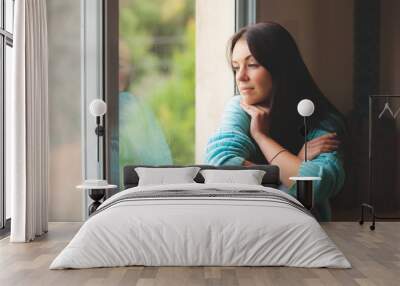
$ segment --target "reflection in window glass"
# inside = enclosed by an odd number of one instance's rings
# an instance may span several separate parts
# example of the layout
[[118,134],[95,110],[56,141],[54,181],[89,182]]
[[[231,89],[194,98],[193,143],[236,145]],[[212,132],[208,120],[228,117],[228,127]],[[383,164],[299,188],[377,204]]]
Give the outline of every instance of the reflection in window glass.
[[5,28],[8,32],[13,33],[13,25],[14,7],[14,0],[5,0],[5,16],[6,14],[5,21]]
[[130,164],[188,164],[194,162],[194,41],[195,37],[194,22],[194,0],[120,0],[119,23],[120,38],[119,43],[120,49],[119,70],[119,114],[120,167]]

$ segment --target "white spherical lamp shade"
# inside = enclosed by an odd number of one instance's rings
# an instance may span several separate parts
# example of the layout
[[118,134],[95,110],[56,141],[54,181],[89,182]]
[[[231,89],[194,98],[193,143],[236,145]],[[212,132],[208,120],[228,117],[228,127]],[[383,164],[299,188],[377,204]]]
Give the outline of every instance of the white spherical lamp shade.
[[298,104],[297,108],[298,112],[301,116],[306,117],[311,116],[314,112],[314,105],[312,101],[308,99],[302,99]]
[[89,106],[90,113],[94,116],[101,116],[105,114],[107,110],[107,106],[105,102],[103,100],[99,99],[93,99]]

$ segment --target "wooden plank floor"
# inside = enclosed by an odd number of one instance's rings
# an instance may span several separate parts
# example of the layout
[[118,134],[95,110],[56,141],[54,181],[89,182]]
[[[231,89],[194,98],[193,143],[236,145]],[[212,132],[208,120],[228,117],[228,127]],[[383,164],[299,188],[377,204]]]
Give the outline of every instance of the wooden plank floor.
[[356,222],[336,222],[323,224],[324,228],[350,261],[354,268],[348,270],[336,269],[314,269],[279,267],[129,267],[76,270],[48,270],[49,264],[78,230],[82,223],[50,223],[50,230],[48,234],[32,243],[24,244],[10,244],[8,237],[0,241],[0,286],[35,285],[66,285],[70,286],[81,285],[130,285],[143,286],[164,285],[168,286],[195,285],[203,286],[210,285],[244,286],[283,285],[400,285],[400,222],[378,222],[376,230],[371,232],[368,228],[369,224],[361,226]]

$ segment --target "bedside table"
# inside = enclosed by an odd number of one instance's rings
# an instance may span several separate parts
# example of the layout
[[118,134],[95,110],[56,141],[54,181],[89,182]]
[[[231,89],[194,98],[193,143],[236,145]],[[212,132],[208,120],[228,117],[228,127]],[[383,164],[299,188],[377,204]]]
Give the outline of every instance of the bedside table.
[[81,189],[88,190],[89,197],[93,200],[93,202],[88,208],[89,216],[94,212],[97,210],[97,209],[101,204],[100,200],[102,200],[105,194],[105,190],[108,189],[113,189],[118,188],[118,186],[109,184],[101,186],[89,185],[82,184],[75,187],[78,189]]
[[312,210],[314,200],[313,195],[313,181],[318,181],[322,179],[319,177],[290,177],[289,179],[293,181],[296,181],[296,194],[297,200],[301,202],[308,210]]

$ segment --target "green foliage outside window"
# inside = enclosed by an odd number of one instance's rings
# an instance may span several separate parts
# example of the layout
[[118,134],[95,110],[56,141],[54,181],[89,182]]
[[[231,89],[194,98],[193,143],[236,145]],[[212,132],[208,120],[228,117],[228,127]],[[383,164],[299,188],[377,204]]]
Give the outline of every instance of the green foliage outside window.
[[156,116],[163,131],[171,152],[174,164],[188,164],[194,162],[194,136],[195,102],[194,94],[195,90],[195,35],[194,12],[194,0],[120,0],[120,18],[119,23],[120,39],[129,51],[130,66],[132,67],[132,78],[127,91],[137,96],[143,103],[148,105]]

